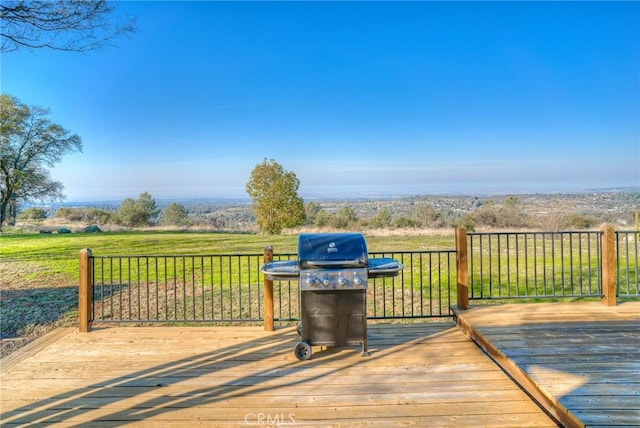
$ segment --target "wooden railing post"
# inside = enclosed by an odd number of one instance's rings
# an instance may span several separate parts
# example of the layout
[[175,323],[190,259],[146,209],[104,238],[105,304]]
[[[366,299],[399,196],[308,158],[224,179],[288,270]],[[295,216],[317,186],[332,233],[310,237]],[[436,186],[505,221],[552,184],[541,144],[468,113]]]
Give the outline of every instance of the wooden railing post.
[[93,296],[93,278],[91,262],[92,253],[90,249],[82,249],[79,254],[79,289],[78,300],[79,322],[79,332],[89,332],[91,329],[91,312]]
[[[265,273],[264,278],[264,331],[274,331],[274,320],[273,281],[268,279]],[[263,260],[265,264],[273,261],[273,246],[265,246],[263,253]]]
[[603,230],[601,251],[602,281],[602,290],[603,296],[601,301],[604,305],[611,306],[616,306],[616,259],[615,236],[614,225],[604,225]]
[[457,308],[464,310],[468,308],[468,270],[467,255],[468,251],[467,246],[467,231],[463,228],[456,228],[455,231],[456,255],[456,266],[457,288]]

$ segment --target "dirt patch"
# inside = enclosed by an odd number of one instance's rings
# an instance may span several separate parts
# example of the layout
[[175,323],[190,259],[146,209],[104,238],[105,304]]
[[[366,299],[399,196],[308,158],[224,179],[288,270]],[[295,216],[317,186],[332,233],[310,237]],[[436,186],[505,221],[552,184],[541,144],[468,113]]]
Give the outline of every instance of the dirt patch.
[[0,339],[0,359],[3,359],[12,353],[16,351],[39,337],[39,336],[32,335],[30,336],[26,336],[15,338]]
[[28,260],[3,260],[0,267],[0,276],[2,280],[2,288],[0,295],[0,356],[4,358],[29,343],[59,326],[75,325],[77,316],[78,289],[76,285],[69,285],[69,278],[63,273],[51,272],[47,267]]

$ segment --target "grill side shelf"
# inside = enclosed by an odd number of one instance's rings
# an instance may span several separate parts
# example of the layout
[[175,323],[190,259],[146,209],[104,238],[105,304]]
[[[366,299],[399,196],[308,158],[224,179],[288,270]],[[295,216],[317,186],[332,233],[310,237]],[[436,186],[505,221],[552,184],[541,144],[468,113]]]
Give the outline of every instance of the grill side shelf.
[[297,260],[287,260],[285,261],[276,261],[264,264],[260,267],[260,272],[266,275],[268,280],[281,281],[299,281],[299,272]]
[[396,260],[389,258],[370,258],[368,266],[368,274],[369,278],[375,278],[394,277],[398,275],[401,270],[403,270],[404,266]]

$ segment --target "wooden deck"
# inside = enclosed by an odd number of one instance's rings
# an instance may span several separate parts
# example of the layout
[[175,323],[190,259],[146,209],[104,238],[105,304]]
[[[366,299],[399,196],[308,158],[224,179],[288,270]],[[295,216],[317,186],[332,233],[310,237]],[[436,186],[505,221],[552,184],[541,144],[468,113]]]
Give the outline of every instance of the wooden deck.
[[566,426],[640,426],[640,302],[629,302],[610,307],[594,302],[590,303],[504,305],[481,306],[457,312],[459,325],[481,346],[516,380],[552,414]]
[[416,324],[369,324],[369,357],[360,356],[359,347],[322,350],[316,347],[311,360],[300,362],[293,356],[293,348],[298,339],[293,326],[268,333],[257,327],[152,328],[140,327],[99,329],[86,334],[69,329],[56,331],[2,362],[0,373],[0,411],[3,425],[110,426],[288,426],[448,426],[491,427],[557,426],[554,422],[477,346],[452,322],[432,322]]

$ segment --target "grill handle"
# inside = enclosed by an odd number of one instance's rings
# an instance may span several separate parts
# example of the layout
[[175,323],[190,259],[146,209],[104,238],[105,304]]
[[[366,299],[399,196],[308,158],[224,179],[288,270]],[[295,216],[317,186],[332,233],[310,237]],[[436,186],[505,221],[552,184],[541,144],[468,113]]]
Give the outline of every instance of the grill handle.
[[334,267],[338,268],[355,267],[363,267],[364,263],[359,259],[352,260],[341,261],[335,260],[326,260],[328,261],[320,260],[308,260],[304,261],[304,264],[315,267]]

